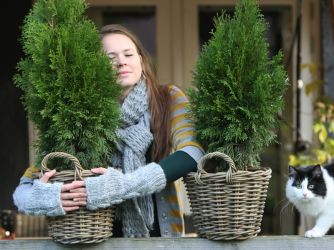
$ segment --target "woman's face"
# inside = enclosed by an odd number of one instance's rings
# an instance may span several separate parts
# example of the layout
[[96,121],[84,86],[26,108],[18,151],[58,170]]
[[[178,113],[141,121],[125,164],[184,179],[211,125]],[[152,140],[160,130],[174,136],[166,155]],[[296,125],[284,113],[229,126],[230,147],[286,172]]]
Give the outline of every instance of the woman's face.
[[139,55],[136,47],[132,40],[126,36],[121,34],[106,34],[102,39],[103,49],[112,61],[112,65],[114,70],[118,71],[118,81],[125,91],[132,88],[134,84],[138,82],[140,78],[142,73],[142,69],[141,56]]

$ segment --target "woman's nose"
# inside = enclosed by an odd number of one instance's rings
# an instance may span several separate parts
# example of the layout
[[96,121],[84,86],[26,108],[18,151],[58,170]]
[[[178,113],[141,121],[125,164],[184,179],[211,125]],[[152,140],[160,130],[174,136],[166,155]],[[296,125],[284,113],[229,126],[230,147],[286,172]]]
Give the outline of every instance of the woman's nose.
[[127,64],[126,61],[125,57],[120,56],[117,60],[117,63],[118,67],[123,66]]
[[118,67],[124,66],[127,65],[125,62],[120,62],[119,64],[118,62]]
[[116,68],[118,68],[122,66],[126,65],[126,61],[123,59],[117,58],[113,58],[111,62],[112,66]]

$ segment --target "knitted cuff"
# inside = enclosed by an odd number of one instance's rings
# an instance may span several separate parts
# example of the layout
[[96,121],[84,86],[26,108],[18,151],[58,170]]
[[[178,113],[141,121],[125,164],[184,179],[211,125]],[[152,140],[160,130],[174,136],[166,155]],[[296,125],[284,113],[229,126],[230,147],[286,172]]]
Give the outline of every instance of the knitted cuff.
[[117,204],[123,201],[121,197],[124,190],[124,174],[117,170],[109,167],[106,173],[96,177],[85,178],[85,183],[87,195],[87,209],[94,210],[111,206],[113,204]]
[[108,171],[103,175],[96,177],[90,177],[85,179],[85,182],[87,194],[87,209],[93,210],[106,207],[123,202],[124,200],[149,194],[160,191],[166,186],[166,178],[162,169],[157,163],[151,163],[144,166],[131,173],[124,174],[119,171],[112,168],[108,168]]
[[163,170],[159,164],[153,162],[149,164],[142,167],[131,173],[125,174],[126,186],[126,191],[124,194],[124,199],[128,199],[136,197],[150,194],[161,191],[166,185],[166,178]]
[[17,191],[23,193],[21,199],[16,197],[16,203],[20,212],[23,212],[27,214],[34,215],[59,216],[66,214],[61,204],[60,196],[62,183],[58,182],[54,183],[43,183],[38,180],[35,180],[32,186],[22,185],[22,188],[25,188],[26,190],[21,189]]

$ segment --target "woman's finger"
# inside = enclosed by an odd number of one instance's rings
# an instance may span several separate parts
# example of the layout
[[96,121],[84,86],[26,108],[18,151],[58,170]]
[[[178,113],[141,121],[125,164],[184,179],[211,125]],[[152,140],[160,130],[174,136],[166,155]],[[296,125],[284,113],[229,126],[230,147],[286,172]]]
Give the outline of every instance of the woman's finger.
[[71,207],[63,207],[63,208],[65,212],[69,212],[77,210],[81,207],[78,206],[75,206]]
[[85,185],[84,181],[73,181],[73,182],[66,184],[62,185],[61,190],[61,192],[65,192],[69,191],[73,189],[84,187]]
[[73,193],[85,193],[86,195],[86,188],[75,188],[77,189],[72,189],[68,192]]
[[101,167],[97,168],[93,168],[92,167],[91,172],[98,174],[103,174],[108,171],[106,170],[108,169]]
[[62,193],[61,194],[61,199],[64,200],[72,200],[76,198],[85,198],[86,200],[87,194],[85,193],[74,193],[64,192]]
[[83,201],[87,202],[87,197],[84,197],[80,198],[73,198],[73,201]]
[[62,204],[63,208],[68,207],[83,206],[87,205],[86,204],[86,201],[80,201],[66,200],[62,200]]
[[45,173],[44,174],[40,179],[41,182],[46,183],[48,182],[51,177],[55,175],[56,171],[55,169],[52,170]]

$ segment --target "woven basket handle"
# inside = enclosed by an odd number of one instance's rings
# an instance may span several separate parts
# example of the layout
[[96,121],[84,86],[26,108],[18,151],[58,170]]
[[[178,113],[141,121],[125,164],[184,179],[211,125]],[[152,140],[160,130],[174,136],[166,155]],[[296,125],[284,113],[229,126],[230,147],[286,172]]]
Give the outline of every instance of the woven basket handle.
[[72,155],[64,152],[54,152],[47,154],[43,159],[41,165],[42,165],[41,172],[42,175],[45,174],[43,173],[51,170],[47,167],[47,163],[49,159],[56,158],[66,158],[70,160],[74,163],[74,171],[75,169],[74,176],[74,180],[77,180],[78,177],[81,180],[83,180],[82,175],[82,173],[84,170],[81,165],[78,159]]
[[195,175],[195,179],[198,184],[203,184],[203,183],[200,178],[201,178],[201,174],[206,173],[207,173],[204,169],[205,165],[207,161],[213,158],[221,158],[225,160],[228,163],[229,167],[229,168],[226,174],[226,182],[228,183],[232,183],[232,174],[236,172],[237,172],[237,170],[233,161],[229,156],[221,152],[213,152],[205,155],[201,158],[198,164],[198,169],[196,174]]

